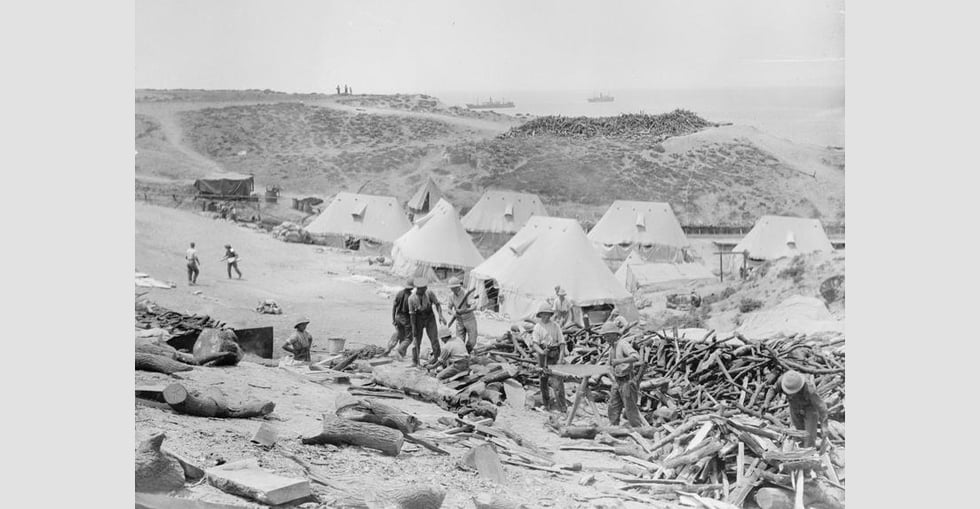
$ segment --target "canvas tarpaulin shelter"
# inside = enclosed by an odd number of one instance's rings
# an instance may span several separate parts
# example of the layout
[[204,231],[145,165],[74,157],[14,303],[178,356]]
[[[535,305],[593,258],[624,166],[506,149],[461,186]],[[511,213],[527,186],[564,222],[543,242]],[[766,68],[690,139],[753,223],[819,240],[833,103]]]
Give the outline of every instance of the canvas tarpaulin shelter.
[[733,248],[732,252],[747,252],[750,260],[772,260],[784,257],[815,252],[832,252],[834,249],[819,220],[785,216],[762,216],[746,236]]
[[573,318],[580,324],[583,307],[605,304],[614,305],[622,316],[629,320],[637,320],[638,314],[632,297],[617,280],[593,248],[578,222],[573,219],[536,216],[530,218],[521,230],[499,250],[471,271],[471,287],[475,287],[482,302],[486,302],[486,281],[493,281],[498,289],[500,312],[516,320],[532,316],[538,306],[554,296],[556,286],[560,286],[567,291],[567,297],[573,305]]
[[442,197],[442,193],[431,177],[428,177],[422,185],[408,202],[407,206],[409,210],[416,214],[423,214],[428,212],[433,209]]
[[537,195],[512,191],[488,190],[462,219],[462,224],[471,235],[477,247],[484,256],[490,255],[503,245],[520,230],[531,217],[549,215]]
[[251,195],[254,189],[254,177],[247,175],[232,173],[221,173],[212,175],[195,181],[194,186],[200,194],[233,197],[247,197]]
[[640,251],[646,261],[671,262],[681,262],[682,252],[690,244],[670,206],[666,203],[618,200],[613,203],[587,235],[601,256],[611,268],[616,269],[632,251]]
[[[392,249],[393,271],[400,275],[425,278],[429,282],[444,279],[442,272],[450,273],[457,271],[467,272],[484,261],[460,221],[456,209],[445,199],[439,201],[429,213],[415,221],[411,229],[395,241]],[[445,271],[439,269],[450,269]]]
[[705,282],[712,282],[717,279],[707,267],[698,261],[673,263],[665,262],[647,261],[639,252],[632,252],[623,262],[615,274],[616,279],[630,292],[645,291],[651,292],[674,289]]
[[411,228],[411,223],[394,197],[357,194],[346,192],[342,192],[337,194],[331,202],[317,218],[304,229],[313,236],[326,238],[327,244],[342,247],[351,245],[350,240],[357,241],[360,250],[371,252],[386,252],[393,242]]

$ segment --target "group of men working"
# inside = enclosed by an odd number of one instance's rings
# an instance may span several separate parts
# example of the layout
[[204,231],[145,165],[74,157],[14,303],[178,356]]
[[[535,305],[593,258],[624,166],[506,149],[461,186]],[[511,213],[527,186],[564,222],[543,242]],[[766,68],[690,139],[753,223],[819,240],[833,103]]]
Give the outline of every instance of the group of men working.
[[[461,280],[453,278],[448,282],[451,293],[449,305],[451,320],[446,323],[439,300],[424,280],[408,280],[403,289],[396,294],[392,310],[392,320],[396,330],[388,347],[388,354],[395,348],[399,357],[404,357],[408,348],[412,344],[412,365],[418,367],[422,335],[426,333],[432,348],[431,360],[423,367],[436,371],[438,379],[447,379],[469,369],[471,356],[476,346],[477,326],[474,314],[474,303],[470,301],[472,291],[463,292]],[[565,412],[568,406],[562,377],[554,375],[551,366],[565,364],[568,353],[563,328],[572,322],[572,306],[565,291],[558,286],[555,299],[541,305],[535,314],[536,321],[526,342],[537,356],[541,374],[539,381],[543,407]],[[638,407],[641,356],[629,340],[623,339],[624,321],[620,316],[610,316],[599,329],[600,336],[609,347],[608,368],[612,383],[607,404],[609,425],[618,425],[624,413],[629,426],[638,427],[645,425]],[[812,380],[795,371],[787,371],[780,379],[780,388],[787,397],[793,426],[807,432],[802,444],[808,447],[815,446],[819,427],[826,433],[828,411],[825,403],[819,396]],[[295,323],[295,330],[283,346],[296,360],[309,361],[312,336],[305,330],[309,320],[304,318]],[[454,322],[456,326],[455,335],[450,327]]]
[[[195,243],[191,242],[185,254],[188,282],[190,286],[196,285],[200,270],[201,263],[197,251]],[[219,261],[226,261],[227,267],[228,278],[232,279],[232,270],[236,271],[238,279],[241,279],[242,274],[238,267],[239,256],[230,244],[225,244],[225,254]]]
[[[442,348],[440,342],[447,333],[452,337],[449,327],[455,322],[458,339],[464,344],[467,355],[475,349],[477,338],[477,324],[474,312],[474,304],[470,299],[473,291],[463,292],[461,279],[454,277],[449,280],[450,295],[449,310],[452,318],[448,323],[443,315],[441,302],[424,279],[409,279],[402,290],[396,294],[392,308],[392,322],[396,330],[388,346],[387,352],[396,351],[399,357],[404,357],[412,344],[412,364],[418,367],[423,331],[428,338],[434,359],[440,358]],[[441,331],[436,321],[444,327],[445,331]]]

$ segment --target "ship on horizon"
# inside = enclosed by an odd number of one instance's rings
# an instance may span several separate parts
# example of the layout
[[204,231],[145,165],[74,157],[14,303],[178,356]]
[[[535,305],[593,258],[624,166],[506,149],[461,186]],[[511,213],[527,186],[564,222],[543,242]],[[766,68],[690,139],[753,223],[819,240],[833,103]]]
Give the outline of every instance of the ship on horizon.
[[511,108],[515,107],[514,103],[510,101],[505,101],[501,100],[496,102],[490,97],[488,101],[484,102],[480,102],[475,104],[471,103],[467,103],[466,107],[470,109],[488,109]]
[[587,99],[589,103],[608,102],[614,102],[615,98],[613,96],[600,93],[599,95]]

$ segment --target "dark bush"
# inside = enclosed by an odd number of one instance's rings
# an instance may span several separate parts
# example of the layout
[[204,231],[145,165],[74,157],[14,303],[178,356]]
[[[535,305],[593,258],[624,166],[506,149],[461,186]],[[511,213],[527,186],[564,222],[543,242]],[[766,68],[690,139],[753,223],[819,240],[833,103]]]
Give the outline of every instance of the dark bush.
[[739,304],[739,311],[742,313],[746,313],[754,311],[761,308],[763,304],[760,300],[749,298],[743,298]]

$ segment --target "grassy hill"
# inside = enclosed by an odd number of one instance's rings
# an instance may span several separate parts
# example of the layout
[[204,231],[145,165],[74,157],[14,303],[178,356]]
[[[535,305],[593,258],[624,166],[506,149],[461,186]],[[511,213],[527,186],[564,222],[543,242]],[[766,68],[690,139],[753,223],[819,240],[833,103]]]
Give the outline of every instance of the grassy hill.
[[613,199],[669,201],[683,223],[749,224],[762,214],[789,214],[818,217],[829,223],[843,222],[844,171],[842,150],[794,143],[748,127],[713,124],[691,112],[681,110],[661,115],[626,115],[602,118],[539,117],[526,119],[447,107],[435,98],[422,95],[365,96],[299,95],[259,91],[144,91],[137,92],[137,175],[187,179],[214,168],[254,174],[258,188],[277,183],[287,192],[328,196],[343,189],[394,195],[405,201],[425,175],[432,175],[458,208],[471,206],[486,187],[515,189],[538,193],[553,212],[593,222]]

